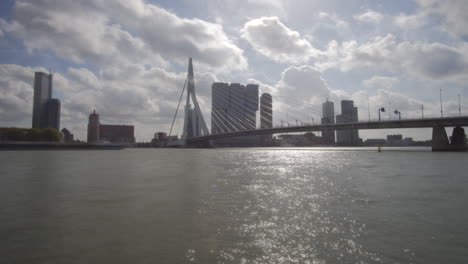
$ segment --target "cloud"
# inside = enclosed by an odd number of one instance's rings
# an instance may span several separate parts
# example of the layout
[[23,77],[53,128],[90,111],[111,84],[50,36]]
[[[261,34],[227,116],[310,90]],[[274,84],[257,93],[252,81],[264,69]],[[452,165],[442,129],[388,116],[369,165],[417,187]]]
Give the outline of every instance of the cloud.
[[366,43],[360,44],[355,40],[342,42],[341,44],[335,41],[330,42],[324,56],[320,57],[316,63],[315,62],[316,67],[323,71],[332,68],[338,68],[342,71],[349,71],[355,68],[368,67],[372,67],[378,65],[392,65],[391,58],[391,52],[396,44],[396,40],[394,36],[390,34],[384,37],[377,37]]
[[1,30],[20,38],[30,52],[47,51],[78,64],[95,64],[102,68],[110,64],[144,64],[162,66],[167,66],[170,60],[185,65],[187,57],[192,56],[203,67],[219,71],[244,70],[247,66],[247,61],[242,52],[227,36],[221,26],[198,19],[191,19],[181,18],[170,12],[153,4],[149,4],[141,0],[131,1],[118,0],[120,1],[98,0],[93,2],[76,0],[52,1],[41,0],[33,1],[18,0],[14,3],[12,20],[8,22],[1,20],[0,25]]
[[397,49],[401,59],[407,58],[405,68],[408,70],[414,69],[414,72],[422,76],[434,79],[449,79],[453,77],[457,77],[466,78],[466,74],[468,73],[468,59],[465,47],[457,48],[438,43],[424,44],[416,44],[405,42],[398,45]]
[[[313,66],[307,65],[302,66],[291,66],[283,70],[281,78],[277,83],[272,85],[277,92],[273,94],[274,106],[275,111],[279,112],[279,116],[275,117],[276,125],[279,121],[276,118],[285,120],[287,113],[291,120],[296,119],[301,121],[308,120],[312,117],[317,121],[321,116],[321,105],[326,99],[335,102],[335,112],[340,113],[340,100],[353,100],[359,109],[359,116],[360,120],[367,120],[370,109],[371,119],[377,119],[377,109],[381,107],[386,107],[385,119],[389,115],[393,118],[399,118],[392,111],[399,110],[404,118],[419,118],[421,115],[421,105],[424,105],[424,111],[426,117],[439,115],[439,104],[420,100],[408,96],[402,93],[391,90],[392,86],[398,83],[399,79],[395,77],[383,76],[375,76],[363,82],[366,87],[372,89],[360,90],[351,93],[337,88],[331,88],[326,81],[321,72],[317,71]],[[445,108],[450,109],[455,112],[455,106],[447,101]]]
[[372,109],[377,109],[382,106],[386,108],[387,112],[390,111],[398,110],[408,117],[418,117],[420,116],[422,101],[411,98],[400,93],[389,91],[385,89],[378,89],[376,94],[370,96],[371,106]]
[[32,113],[33,90],[31,85],[33,81],[33,74],[29,74],[34,71],[32,68],[13,65],[0,65],[0,87],[2,87],[2,91],[0,94],[0,122],[4,126],[16,126],[18,125],[27,127],[31,125],[31,119],[27,120],[24,117]]
[[369,79],[363,81],[363,85],[367,88],[372,89],[383,89],[388,90],[394,86],[394,85],[399,83],[399,79],[395,77],[381,76],[374,76]]
[[318,16],[321,20],[326,21],[332,22],[332,24],[336,27],[341,29],[349,27],[349,23],[339,18],[336,14],[332,14],[325,12],[319,12]]
[[431,0],[416,0],[416,1],[422,9],[422,12],[430,14],[435,14],[441,16],[446,30],[466,40],[468,39],[468,16],[466,15],[468,12],[468,6],[466,0],[447,0],[443,1]]
[[278,17],[263,17],[251,20],[245,23],[243,28],[241,31],[242,37],[248,41],[256,51],[269,58],[277,62],[292,63],[299,63],[308,61],[311,56],[315,56],[318,52],[309,42],[309,41],[300,35],[299,32],[292,30],[287,27],[280,21]]
[[330,41],[340,41],[347,40],[354,37],[349,23],[339,17],[335,14],[332,14],[324,12],[319,12],[316,19],[311,23],[311,32],[309,38],[315,47],[318,47],[325,50]]
[[260,93],[269,93],[274,96],[276,93],[277,95],[279,91],[278,90],[275,86],[268,84],[258,80],[250,78],[250,79],[247,80],[247,83],[252,84],[257,84],[259,85]]
[[323,71],[330,68],[337,68],[344,72],[359,68],[378,68],[400,73],[407,73],[415,77],[432,80],[443,80],[463,82],[467,78],[468,66],[467,44],[454,47],[439,43],[434,43],[412,42],[409,41],[397,42],[395,35],[389,34],[385,36],[379,36],[365,43],[360,44],[356,41],[346,41],[340,44],[336,42],[331,42],[326,52],[326,56],[319,57],[315,65],[319,69]]
[[428,23],[428,18],[426,13],[420,12],[421,13],[411,14],[412,15],[402,14],[398,15],[393,18],[393,23],[402,29],[408,30],[409,29],[417,29]]
[[274,115],[276,124],[279,124],[280,120],[298,120],[299,123],[311,123],[313,118],[314,122],[319,122],[321,115],[321,104],[327,99],[337,102],[343,99],[349,99],[350,95],[344,91],[338,89],[332,90],[320,72],[310,65],[304,65],[300,66],[292,66],[288,67],[282,71],[280,80],[273,86],[276,92],[273,95],[274,107],[276,115]]
[[375,24],[381,22],[384,17],[384,15],[378,12],[371,10],[367,10],[367,11],[361,14],[353,16],[355,20],[362,22],[370,23],[374,23]]
[[277,86],[281,94],[288,95],[294,94],[294,97],[299,98],[306,100],[318,101],[322,101],[326,98],[330,96],[330,90],[326,82],[319,71],[312,67],[307,65],[304,65],[299,67],[293,66],[286,68],[281,74],[281,78]]
[[[380,115],[382,120],[395,119],[399,118],[398,114],[393,113],[396,110],[401,111],[401,119],[410,118],[421,118],[421,105],[424,105],[424,113],[426,117],[437,117],[440,115],[437,104],[429,103],[412,98],[400,93],[391,91],[384,89],[379,89],[375,91],[358,91],[352,94],[352,99],[358,108],[359,120],[368,120],[370,115],[370,120],[378,120],[378,109],[384,107],[386,111]],[[385,138],[384,134],[403,134],[404,137],[413,137],[418,140],[426,140],[431,138],[431,129],[400,129],[396,130],[363,130],[359,131],[360,137],[365,138]]]

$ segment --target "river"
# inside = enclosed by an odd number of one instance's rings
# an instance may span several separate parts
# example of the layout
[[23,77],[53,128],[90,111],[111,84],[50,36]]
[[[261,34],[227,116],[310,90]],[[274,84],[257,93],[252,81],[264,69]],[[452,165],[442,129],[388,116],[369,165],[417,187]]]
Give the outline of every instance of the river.
[[7,263],[271,263],[468,263],[468,153],[435,153],[423,148],[384,149],[379,153],[375,148],[335,149],[305,148],[254,149],[156,149],[33,151],[0,151],[0,263]]

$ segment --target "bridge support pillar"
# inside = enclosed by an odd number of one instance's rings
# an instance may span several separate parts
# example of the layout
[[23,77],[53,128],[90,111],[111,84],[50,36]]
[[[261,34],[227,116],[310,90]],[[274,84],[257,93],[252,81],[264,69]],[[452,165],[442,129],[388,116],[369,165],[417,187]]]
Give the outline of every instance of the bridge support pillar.
[[432,151],[466,151],[467,149],[466,139],[465,132],[463,128],[458,126],[454,128],[452,135],[449,140],[446,132],[444,126],[437,126],[433,128],[432,141]]
[[213,142],[210,140],[206,141],[205,141],[193,143],[189,143],[184,146],[187,148],[214,148]]

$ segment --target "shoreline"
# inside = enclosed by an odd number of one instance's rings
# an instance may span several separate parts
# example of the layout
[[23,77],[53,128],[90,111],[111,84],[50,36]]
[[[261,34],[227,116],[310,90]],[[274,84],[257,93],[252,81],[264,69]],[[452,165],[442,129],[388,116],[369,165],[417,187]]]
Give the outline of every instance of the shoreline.
[[46,142],[2,142],[0,145],[0,151],[5,150],[120,150],[128,147],[126,145],[110,144],[103,144],[99,145],[97,144],[77,143],[68,143]]

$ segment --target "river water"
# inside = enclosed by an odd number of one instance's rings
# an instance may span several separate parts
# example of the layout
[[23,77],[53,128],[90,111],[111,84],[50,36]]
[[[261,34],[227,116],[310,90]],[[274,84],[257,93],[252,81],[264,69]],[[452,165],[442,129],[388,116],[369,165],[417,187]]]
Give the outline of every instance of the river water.
[[0,151],[0,263],[266,263],[468,263],[468,153],[435,153],[422,149],[384,149],[379,153],[374,149],[336,149],[293,148],[289,149],[129,149],[117,151]]

